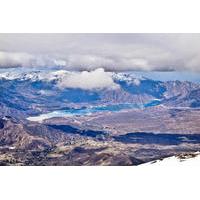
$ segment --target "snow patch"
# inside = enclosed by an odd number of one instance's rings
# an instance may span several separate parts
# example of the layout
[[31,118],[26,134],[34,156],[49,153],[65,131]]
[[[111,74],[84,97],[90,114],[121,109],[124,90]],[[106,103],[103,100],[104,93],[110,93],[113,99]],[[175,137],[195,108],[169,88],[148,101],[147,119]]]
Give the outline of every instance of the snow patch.
[[183,154],[179,156],[174,156],[166,158],[159,160],[154,161],[140,165],[141,166],[148,166],[153,165],[154,167],[159,166],[157,167],[164,166],[183,166],[181,165],[188,166],[200,166],[200,152],[194,152],[196,153],[191,153]]

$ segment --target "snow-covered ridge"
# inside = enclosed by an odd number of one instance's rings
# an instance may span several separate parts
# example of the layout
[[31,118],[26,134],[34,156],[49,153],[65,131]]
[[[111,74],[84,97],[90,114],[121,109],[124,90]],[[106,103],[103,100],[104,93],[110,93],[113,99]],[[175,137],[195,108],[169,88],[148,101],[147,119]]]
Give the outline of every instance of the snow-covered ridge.
[[13,80],[29,80],[33,81],[44,80],[49,81],[54,80],[60,78],[64,75],[70,74],[71,72],[64,70],[34,70],[30,71],[26,70],[25,71],[21,69],[16,69],[14,70],[0,71],[0,79]]
[[[16,68],[17,69],[12,69],[0,70],[0,79],[13,80],[27,80],[36,81],[40,80],[49,81],[61,79],[70,75],[82,73],[77,71],[57,70],[35,70]],[[110,73],[111,72],[106,72],[104,73],[109,73],[114,81],[125,81],[130,84],[132,83],[136,85],[139,85],[141,80],[144,80],[145,78],[139,75],[137,75],[132,72],[128,72],[118,73],[114,72]]]
[[120,73],[114,73],[112,74],[112,78],[116,81],[124,81],[128,83],[128,84],[132,84],[132,83],[136,85],[139,85],[140,83],[140,81],[147,79],[143,77],[143,76],[135,74],[136,73],[130,72],[122,72]]
[[143,76],[135,74],[134,72],[120,72],[118,73],[113,73],[112,75],[114,79],[122,81],[131,81],[135,79],[137,79],[144,80],[145,78]]

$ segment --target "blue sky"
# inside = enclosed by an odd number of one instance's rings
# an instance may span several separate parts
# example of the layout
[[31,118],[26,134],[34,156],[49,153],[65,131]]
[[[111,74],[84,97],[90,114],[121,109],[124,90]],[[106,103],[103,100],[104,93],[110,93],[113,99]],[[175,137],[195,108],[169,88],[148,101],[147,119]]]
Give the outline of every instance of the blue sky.
[[154,80],[167,81],[176,80],[185,81],[198,82],[199,84],[200,80],[200,73],[198,72],[182,71],[180,72],[174,71],[172,72],[133,72],[135,73],[143,76]]

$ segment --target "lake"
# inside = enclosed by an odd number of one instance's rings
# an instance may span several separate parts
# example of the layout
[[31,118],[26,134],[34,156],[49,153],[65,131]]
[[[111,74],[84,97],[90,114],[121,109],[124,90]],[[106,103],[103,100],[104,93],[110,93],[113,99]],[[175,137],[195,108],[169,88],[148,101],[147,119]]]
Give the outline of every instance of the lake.
[[78,116],[89,115],[94,113],[111,112],[117,112],[122,110],[133,109],[141,109],[143,108],[155,106],[160,104],[160,100],[156,100],[158,99],[154,100],[145,104],[140,105],[138,104],[127,103],[121,104],[111,104],[105,105],[93,106],[77,108],[69,108],[65,110],[58,110],[48,113],[39,115],[39,116],[28,117],[27,119],[31,121],[43,121],[43,120],[55,117],[65,117]]

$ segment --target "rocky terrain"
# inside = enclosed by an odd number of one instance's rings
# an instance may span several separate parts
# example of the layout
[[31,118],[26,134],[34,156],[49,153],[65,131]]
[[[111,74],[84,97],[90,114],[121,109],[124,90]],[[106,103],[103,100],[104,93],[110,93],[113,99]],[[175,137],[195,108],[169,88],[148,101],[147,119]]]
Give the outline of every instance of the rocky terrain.
[[[164,82],[136,76],[134,73],[112,73],[112,80],[121,87],[112,90],[107,88],[103,89],[90,90],[86,90],[78,88],[61,88],[57,85],[64,73],[66,77],[69,72],[66,71],[52,72],[35,71],[30,73],[20,72],[21,73],[9,72],[0,73],[0,165],[137,165],[165,157],[187,153],[192,153],[200,150],[200,84],[186,81],[168,81]],[[30,117],[52,112],[59,111],[69,112],[73,108],[73,112],[78,110],[80,114],[58,117],[54,117],[35,122],[28,120]],[[134,108],[125,108],[116,111],[116,105],[120,105],[124,103],[134,105]],[[93,108],[96,106],[103,106],[89,114],[84,114],[85,108]],[[105,110],[105,105],[112,105],[110,110]]]
[[97,130],[87,130],[80,126],[73,126],[64,119],[51,120],[43,124],[33,123],[27,123],[17,122],[11,118],[1,119],[0,138],[1,149],[0,150],[0,164],[3,165],[136,165],[162,158],[183,153],[194,152],[200,150],[200,134],[187,134],[161,133],[139,132],[116,134],[115,133]]

